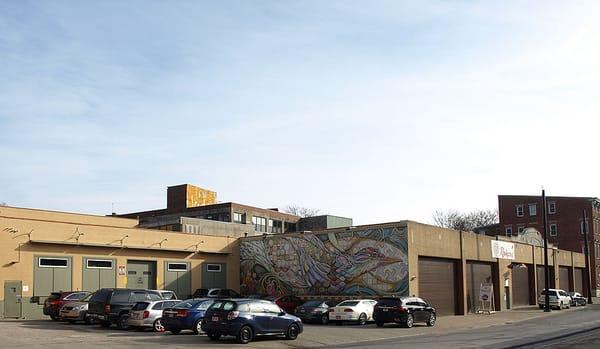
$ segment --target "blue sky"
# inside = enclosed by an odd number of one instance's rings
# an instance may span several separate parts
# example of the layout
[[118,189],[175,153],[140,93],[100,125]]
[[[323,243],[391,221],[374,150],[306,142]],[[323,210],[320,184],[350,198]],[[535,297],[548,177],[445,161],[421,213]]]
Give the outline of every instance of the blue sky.
[[327,213],[353,217],[356,225],[409,218],[430,223],[432,210],[495,208],[497,194],[536,194],[543,184],[550,195],[599,196],[597,175],[600,166],[593,156],[598,153],[600,58],[600,25],[595,17],[600,7],[596,1],[192,1],[0,1],[0,154],[4,166],[0,174],[0,201],[15,206],[104,214],[111,212],[111,202],[119,213],[165,207],[167,186],[189,182],[218,192],[220,201],[234,201],[262,207],[282,207],[289,204],[318,208]]

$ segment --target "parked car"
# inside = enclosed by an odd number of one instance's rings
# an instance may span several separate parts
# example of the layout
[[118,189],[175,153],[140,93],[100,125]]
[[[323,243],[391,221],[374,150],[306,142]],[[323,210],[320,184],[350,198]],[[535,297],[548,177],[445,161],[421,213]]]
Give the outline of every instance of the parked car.
[[205,312],[214,301],[214,299],[204,298],[202,299],[190,299],[180,302],[169,308],[164,308],[162,316],[162,324],[165,330],[177,335],[183,330],[192,330],[195,334],[199,334],[202,332],[201,325]]
[[577,292],[568,292],[568,293],[571,298],[571,303],[569,303],[573,306],[585,306],[587,303],[587,299],[581,293]]
[[[571,300],[570,296],[562,289],[548,289],[547,291],[549,295],[549,303],[550,307],[554,307],[560,310],[564,308],[570,308]],[[538,299],[539,308],[542,309],[545,307],[545,298],[546,290],[542,290],[541,294]]]
[[303,322],[319,322],[322,324],[328,324],[329,320],[329,316],[328,313],[330,308],[335,306],[338,303],[335,301],[326,300],[320,299],[322,300],[311,300],[304,303],[299,306],[295,309],[295,315],[302,319]]
[[374,308],[373,315],[373,319],[378,327],[383,327],[385,323],[390,322],[400,323],[403,327],[411,328],[415,322],[422,322],[429,326],[434,326],[437,318],[435,310],[432,306],[422,299],[417,297],[381,297]]
[[280,297],[272,296],[264,298],[266,300],[272,301],[289,314],[294,314],[296,308],[305,302],[301,299],[292,295],[278,296]]
[[303,325],[301,319],[297,317],[286,313],[278,306],[272,302],[264,300],[246,299],[239,299],[237,300],[217,300],[209,307],[204,316],[201,326],[211,340],[217,340],[224,335],[235,336],[239,343],[246,344],[255,338],[255,336],[266,335],[279,335],[284,336],[288,339],[294,340],[303,330]]
[[152,301],[163,300],[161,293],[157,291],[140,289],[125,289],[105,288],[97,291],[90,299],[88,309],[88,314],[95,320],[99,321],[103,327],[109,327],[115,323],[119,329],[127,329],[129,312],[137,302]]
[[178,303],[178,300],[160,300],[158,301],[145,301],[136,303],[129,312],[128,322],[128,326],[142,330],[146,328],[151,328],[156,332],[162,332],[164,329],[161,320],[164,308],[168,308]]
[[346,300],[331,308],[329,312],[329,321],[333,323],[339,324],[350,321],[353,322],[357,322],[362,325],[363,325],[372,320],[373,310],[377,301],[369,299],[360,299],[356,300]]
[[177,294],[173,291],[169,290],[153,290],[151,291],[156,291],[160,293],[163,299],[168,300],[178,300]]
[[73,301],[80,300],[87,296],[91,292],[83,291],[69,291],[67,292],[52,292],[46,300],[45,300],[43,308],[43,314],[50,316],[52,320],[58,321],[60,319],[59,314],[60,310],[65,303],[69,301]]
[[199,288],[193,293],[192,298],[240,298],[240,294],[235,291],[231,289],[221,288],[209,288],[211,289],[203,288]]
[[90,293],[81,300],[73,301],[69,301],[64,304],[61,308],[59,312],[59,316],[61,320],[65,320],[74,323],[78,321],[82,321],[87,324],[91,324],[93,322],[88,313],[88,303],[94,293]]

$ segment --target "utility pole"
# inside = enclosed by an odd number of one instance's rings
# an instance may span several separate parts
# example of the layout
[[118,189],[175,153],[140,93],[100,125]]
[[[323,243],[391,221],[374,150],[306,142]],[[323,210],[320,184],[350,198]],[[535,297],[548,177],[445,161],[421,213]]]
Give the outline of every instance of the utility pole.
[[547,222],[547,205],[545,193],[545,189],[542,189],[543,218],[543,225],[544,247],[544,262],[545,284],[545,301],[544,312],[551,312],[549,301],[549,289],[550,279],[548,261],[548,245]]
[[588,234],[587,217],[587,213],[585,209],[583,211],[583,221],[582,226],[583,230],[585,247],[584,246],[585,260],[586,277],[587,285],[586,289],[587,291],[588,304],[592,304],[591,285],[591,274],[590,270],[589,251]]

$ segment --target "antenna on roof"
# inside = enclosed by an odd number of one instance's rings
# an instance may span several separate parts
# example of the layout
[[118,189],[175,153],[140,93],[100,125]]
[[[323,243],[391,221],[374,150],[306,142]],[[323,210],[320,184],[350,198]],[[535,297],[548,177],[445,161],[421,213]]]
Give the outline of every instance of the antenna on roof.
[[112,202],[111,205],[112,209],[111,210],[112,213],[111,213],[113,216],[117,214],[116,213],[114,207],[114,202]]

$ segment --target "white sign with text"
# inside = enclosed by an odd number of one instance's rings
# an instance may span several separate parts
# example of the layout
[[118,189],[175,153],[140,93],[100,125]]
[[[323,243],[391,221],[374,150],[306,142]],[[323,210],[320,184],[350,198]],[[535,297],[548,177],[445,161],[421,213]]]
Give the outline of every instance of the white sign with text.
[[497,258],[513,260],[515,259],[515,247],[514,243],[496,240],[491,240],[492,256],[493,258]]

